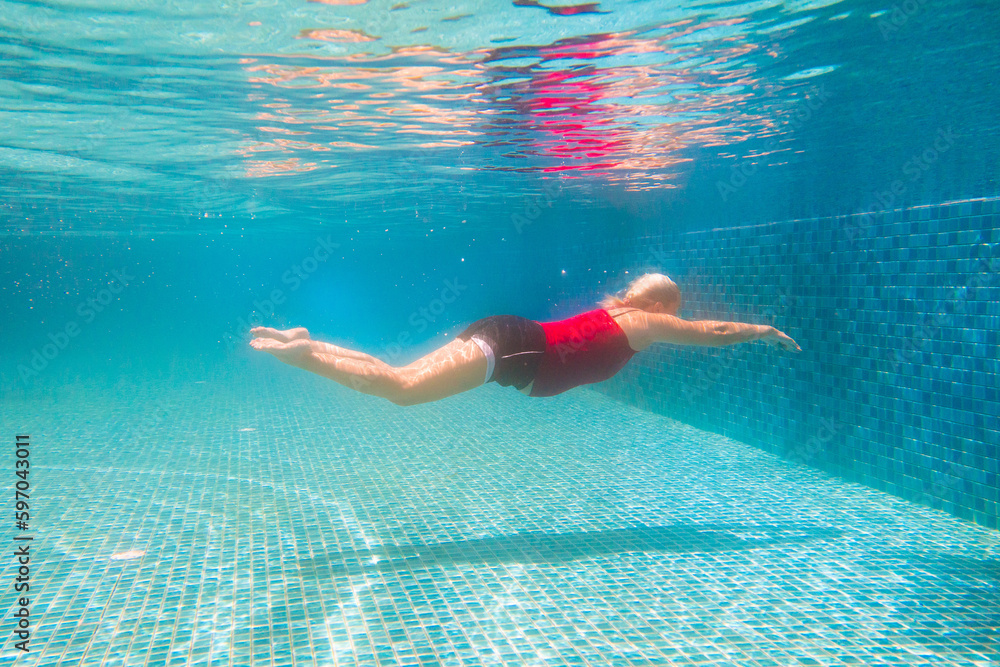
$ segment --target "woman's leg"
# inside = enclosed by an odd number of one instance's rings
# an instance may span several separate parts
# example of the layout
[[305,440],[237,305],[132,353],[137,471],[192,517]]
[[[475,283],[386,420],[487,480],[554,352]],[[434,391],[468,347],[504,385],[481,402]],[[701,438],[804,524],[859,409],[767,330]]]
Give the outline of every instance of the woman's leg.
[[404,367],[394,367],[363,353],[326,344],[318,345],[345,352],[343,354],[314,346],[316,341],[297,339],[286,342],[267,337],[259,337],[250,342],[253,348],[270,353],[285,363],[310,371],[361,392],[385,398],[399,405],[412,405],[441,399],[479,386],[484,383],[487,365],[486,356],[473,340],[456,340]]

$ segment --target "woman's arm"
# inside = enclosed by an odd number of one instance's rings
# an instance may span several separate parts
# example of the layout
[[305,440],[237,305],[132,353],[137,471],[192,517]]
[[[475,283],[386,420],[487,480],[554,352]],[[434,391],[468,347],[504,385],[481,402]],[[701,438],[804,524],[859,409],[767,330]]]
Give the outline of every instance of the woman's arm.
[[647,331],[647,340],[651,343],[659,342],[683,345],[712,346],[724,346],[757,340],[763,340],[769,344],[778,346],[788,350],[801,351],[800,347],[789,337],[771,326],[741,323],[704,320],[700,321],[687,321],[668,314],[648,313],[646,317]]

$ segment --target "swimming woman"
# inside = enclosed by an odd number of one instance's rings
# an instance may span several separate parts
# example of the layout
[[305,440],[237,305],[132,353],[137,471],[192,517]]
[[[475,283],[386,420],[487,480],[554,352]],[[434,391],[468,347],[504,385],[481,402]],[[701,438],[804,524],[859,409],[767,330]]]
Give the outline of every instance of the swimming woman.
[[795,341],[771,326],[729,322],[683,320],[676,316],[682,302],[678,286],[663,274],[646,274],[631,282],[623,298],[609,296],[596,309],[565,320],[543,323],[512,315],[492,316],[475,322],[451,342],[406,366],[396,368],[368,354],[312,340],[304,327],[281,331],[266,327],[252,328],[252,348],[268,352],[286,363],[317,374],[362,392],[385,398],[398,405],[412,405],[438,400],[493,381],[536,397],[553,396],[580,385],[607,380],[623,368],[633,355],[654,343],[707,346],[722,346],[758,340],[789,350],[801,351]]

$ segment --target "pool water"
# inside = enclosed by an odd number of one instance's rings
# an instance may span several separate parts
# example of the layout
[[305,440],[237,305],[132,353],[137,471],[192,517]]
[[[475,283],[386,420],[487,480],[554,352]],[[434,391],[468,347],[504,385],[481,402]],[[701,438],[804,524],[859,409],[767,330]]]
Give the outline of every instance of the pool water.
[[[999,410],[1000,340],[1000,133],[996,132],[1000,18],[995,4],[942,0],[649,1],[435,0],[48,1],[0,2],[0,440],[30,436],[30,473],[19,476],[17,446],[0,463],[6,508],[30,512],[30,522],[0,522],[3,623],[0,663],[20,665],[889,665],[1000,666]],[[450,341],[473,320],[503,312],[545,321],[582,312],[644,271],[674,275],[685,294],[681,317],[773,324],[803,344],[800,356],[752,345],[695,351],[654,345],[608,384],[540,400],[492,384],[433,404],[402,408],[288,367],[248,347],[251,326],[306,326],[316,337],[403,365]],[[30,610],[30,652],[19,647],[17,609]],[[13,492],[30,481],[30,498],[18,509]],[[822,420],[835,419],[836,437],[820,439]],[[30,568],[12,554],[30,542]]]
[[[993,665],[999,659],[996,630],[997,533],[785,460],[741,443],[582,390],[543,402],[494,386],[425,406],[398,408],[274,364],[260,364],[247,352],[225,365],[106,383],[87,381],[53,387],[41,398],[9,405],[20,418],[3,426],[45,425],[31,435],[42,451],[36,480],[39,496],[36,645],[16,664],[273,665],[648,665]],[[3,659],[17,655],[7,643]]]

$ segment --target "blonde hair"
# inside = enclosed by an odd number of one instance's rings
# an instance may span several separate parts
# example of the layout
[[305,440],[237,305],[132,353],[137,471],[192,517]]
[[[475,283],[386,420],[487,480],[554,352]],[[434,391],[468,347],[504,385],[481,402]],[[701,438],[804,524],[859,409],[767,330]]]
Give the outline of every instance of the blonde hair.
[[670,308],[674,303],[679,308],[681,301],[681,295],[678,286],[666,275],[655,273],[649,273],[641,276],[632,281],[627,288],[623,298],[616,295],[607,295],[600,303],[601,307],[607,309],[629,307],[638,308],[644,310],[659,302],[666,308]]

